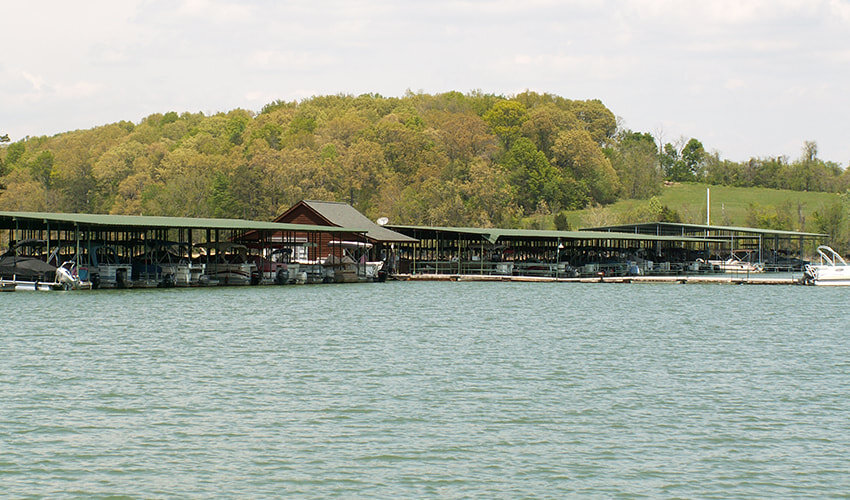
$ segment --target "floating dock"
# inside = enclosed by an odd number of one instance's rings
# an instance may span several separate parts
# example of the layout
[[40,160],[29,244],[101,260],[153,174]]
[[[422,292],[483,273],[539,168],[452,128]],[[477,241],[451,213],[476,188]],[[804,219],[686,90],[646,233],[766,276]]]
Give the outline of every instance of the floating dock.
[[791,277],[769,277],[753,275],[748,276],[742,275],[682,276],[644,276],[610,277],[560,278],[551,277],[517,276],[441,274],[406,274],[395,276],[395,279],[405,281],[470,281],[493,282],[543,282],[576,283],[665,284],[719,284],[752,285],[801,285],[799,279]]

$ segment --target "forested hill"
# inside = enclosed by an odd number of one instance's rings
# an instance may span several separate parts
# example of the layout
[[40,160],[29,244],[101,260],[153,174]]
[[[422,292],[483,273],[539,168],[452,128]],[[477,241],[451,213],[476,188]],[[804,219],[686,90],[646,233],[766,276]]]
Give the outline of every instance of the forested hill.
[[697,139],[658,146],[650,134],[618,129],[616,116],[598,100],[580,101],[529,92],[510,97],[485,94],[452,92],[436,95],[410,93],[398,99],[373,95],[316,97],[302,102],[273,102],[257,113],[239,109],[213,115],[171,112],[151,115],[137,124],[126,121],[49,137],[32,137],[0,147],[0,210],[10,210],[225,217],[269,220],[300,199],[346,200],[373,219],[385,215],[394,223],[512,227],[529,215],[557,213],[628,198],[648,198],[658,193],[664,180],[698,180],[713,183],[841,192],[850,187],[850,176],[838,165],[818,160],[815,143],[806,143],[801,159],[791,162],[784,158],[755,159],[740,165],[707,153]]

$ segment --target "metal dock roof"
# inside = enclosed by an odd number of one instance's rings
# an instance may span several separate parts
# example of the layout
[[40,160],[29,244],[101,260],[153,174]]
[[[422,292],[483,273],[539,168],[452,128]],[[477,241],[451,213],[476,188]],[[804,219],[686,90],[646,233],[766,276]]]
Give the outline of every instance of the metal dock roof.
[[653,241],[703,242],[712,240],[707,238],[656,235],[636,233],[614,232],[590,231],[586,230],[578,231],[539,230],[523,229],[483,228],[450,227],[395,225],[389,225],[391,229],[401,231],[411,230],[416,231],[430,231],[463,234],[481,237],[492,243],[496,243],[500,239],[523,239],[527,240],[540,239],[589,240],[612,239],[624,240]]
[[340,232],[365,233],[369,228],[353,227],[338,227],[253,221],[240,219],[201,218],[179,217],[90,214],[52,213],[40,212],[14,212],[0,211],[0,229],[45,229],[48,223],[51,230],[72,230],[76,228],[85,229],[112,230],[180,229],[260,230],[314,232]]
[[[605,226],[589,228],[583,228],[582,231],[603,232],[613,231],[618,232],[630,232],[634,234],[650,234],[663,235],[686,234],[690,232],[707,231],[734,233],[743,233],[766,236],[800,237],[809,238],[827,238],[828,234],[802,232],[783,230],[730,226],[664,222],[652,222],[650,223],[640,223]],[[720,235],[712,235],[709,237],[717,237]]]

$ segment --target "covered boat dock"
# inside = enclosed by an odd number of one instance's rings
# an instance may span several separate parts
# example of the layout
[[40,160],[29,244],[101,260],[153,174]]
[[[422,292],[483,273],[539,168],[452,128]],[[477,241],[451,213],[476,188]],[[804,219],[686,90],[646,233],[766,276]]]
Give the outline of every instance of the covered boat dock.
[[[350,227],[336,227],[229,219],[89,214],[77,214],[0,211],[0,242],[9,248],[14,257],[22,251],[21,242],[29,242],[21,256],[40,259],[58,268],[65,262],[73,262],[82,282],[94,278],[94,269],[119,264],[132,265],[132,272],[138,283],[144,282],[151,286],[160,286],[164,277],[163,267],[175,260],[191,263],[198,260],[201,249],[216,249],[215,254],[207,253],[207,271],[214,270],[223,260],[223,252],[242,242],[246,235],[251,234],[251,250],[258,252],[254,259],[264,260],[268,251],[284,247],[294,242],[314,247],[320,247],[343,234],[364,234],[368,228]],[[249,260],[246,248],[242,259]]]
[[695,264],[699,258],[711,252],[713,247],[722,245],[723,241],[703,237],[675,236],[593,231],[563,231],[390,225],[390,229],[419,240],[413,244],[399,244],[396,251],[399,257],[399,271],[403,274],[503,275],[552,277],[613,276],[677,273],[687,271],[694,273],[711,271],[710,267]]
[[807,252],[812,252],[818,244],[828,238],[826,234],[743,227],[661,222],[616,225],[588,228],[582,230],[689,238],[699,238],[719,242],[720,245],[713,246],[711,258],[724,259],[734,254],[750,262],[762,264],[765,270],[774,271],[799,271],[805,263],[804,257]]

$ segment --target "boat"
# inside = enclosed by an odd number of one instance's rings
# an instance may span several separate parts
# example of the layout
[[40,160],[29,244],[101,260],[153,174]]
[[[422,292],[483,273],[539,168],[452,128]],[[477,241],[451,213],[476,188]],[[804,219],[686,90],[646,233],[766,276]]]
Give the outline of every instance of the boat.
[[90,281],[87,267],[79,266],[75,260],[70,260],[63,263],[56,270],[56,280],[62,289],[66,290],[89,289],[93,288],[92,282]]
[[18,242],[0,256],[0,290],[5,291],[28,290],[41,291],[59,289],[66,287],[57,279],[61,276],[57,271],[57,266],[48,263],[44,260],[43,256],[48,245],[46,241],[32,239]]
[[217,285],[251,285],[260,283],[260,276],[255,263],[251,262],[248,253],[248,248],[244,245],[228,242],[209,242],[194,245],[202,252],[200,259],[205,266],[204,274],[201,278],[200,284]]
[[32,257],[4,254],[0,259],[0,279],[3,291],[28,290],[49,290],[59,288],[59,283],[55,281],[56,277],[56,267],[48,264],[39,259]]
[[708,263],[717,271],[728,273],[760,273],[764,271],[764,267],[759,263],[752,263],[749,258],[752,252],[748,250],[731,251],[730,257],[724,260],[709,260]]
[[125,288],[129,287],[132,274],[132,263],[121,258],[114,248],[103,243],[98,243],[90,244],[85,247],[85,255],[88,266],[93,288]]
[[188,243],[160,240],[156,240],[149,243],[148,260],[157,266],[159,271],[159,287],[177,287],[197,286],[204,271],[204,264],[196,263],[190,259],[191,249]]
[[367,260],[373,245],[367,242],[332,240],[327,244],[331,247],[338,247],[342,249],[342,258],[337,257],[331,254],[325,258],[323,264],[328,267],[333,269],[333,277],[335,282],[381,281],[386,280],[386,273],[382,271],[385,261],[371,261]]
[[850,267],[841,255],[830,247],[823,245],[817,248],[820,259],[819,264],[809,264],[805,265],[804,272],[801,282],[808,285],[834,286],[841,285],[850,285]]

